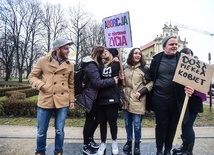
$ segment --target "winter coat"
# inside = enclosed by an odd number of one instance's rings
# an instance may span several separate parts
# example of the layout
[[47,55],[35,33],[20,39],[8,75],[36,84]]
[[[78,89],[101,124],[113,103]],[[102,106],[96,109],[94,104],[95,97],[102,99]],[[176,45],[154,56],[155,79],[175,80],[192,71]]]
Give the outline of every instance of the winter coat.
[[[52,56],[52,52],[50,52],[45,56],[40,58],[32,71],[29,75],[28,79],[29,79],[30,84],[38,90],[39,90],[38,101],[37,106],[43,108],[47,109],[56,108],[61,108],[68,107],[70,102],[74,102],[74,66],[68,59],[66,60],[60,65],[58,63]],[[45,93],[40,90],[41,86],[42,86],[45,85]]]
[[[147,88],[148,91],[152,90],[153,82],[146,79],[148,71],[147,72],[143,72],[142,69],[139,68],[142,67],[140,63],[136,64],[138,65],[133,66],[129,66],[124,70],[125,76],[125,85],[123,89],[124,92],[126,97],[127,102],[124,104],[123,109],[125,109],[132,113],[137,114],[145,114],[146,110],[146,94],[141,94],[141,96],[139,100],[134,96],[136,92],[141,92],[141,90]],[[149,70],[149,68],[145,69],[148,70]]]
[[82,62],[83,71],[84,75],[84,80],[86,84],[83,90],[82,94],[80,94],[75,102],[80,106],[87,112],[89,113],[91,110],[97,96],[99,88],[101,88],[115,85],[115,80],[112,78],[105,79],[101,79],[100,73],[97,65],[91,57],[85,57]]
[[[174,92],[176,99],[177,105],[180,112],[181,112],[185,96],[184,87],[184,86],[175,82],[173,82],[173,86]],[[157,74],[161,60],[164,53],[165,52],[161,52],[157,54],[153,57],[150,67],[150,70],[151,76],[154,82],[154,86],[155,86],[155,82],[157,78]],[[188,121],[189,119],[189,109],[187,106],[186,112],[184,118],[184,122]],[[178,63],[180,56],[180,52],[176,52],[176,62]],[[152,94],[151,97],[153,96]]]
[[[113,86],[106,87],[104,88],[100,88],[99,91],[98,95],[97,100],[98,105],[108,105],[112,104],[119,103],[118,86],[119,85],[115,85]],[[101,65],[100,69],[101,78],[104,79],[113,78],[111,77],[119,76],[120,66],[119,62],[112,62],[107,66]]]

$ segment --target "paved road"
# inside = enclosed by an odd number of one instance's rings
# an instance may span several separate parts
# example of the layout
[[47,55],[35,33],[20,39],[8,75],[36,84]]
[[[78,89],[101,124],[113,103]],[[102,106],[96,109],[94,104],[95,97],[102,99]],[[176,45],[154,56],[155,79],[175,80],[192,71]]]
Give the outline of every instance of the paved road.
[[[0,128],[0,155],[33,155],[35,151],[35,146],[36,126],[16,126],[2,125]],[[214,127],[195,127],[196,139],[194,150],[194,155],[214,155]],[[65,127],[65,136],[64,155],[82,155],[82,141],[83,137],[82,132],[82,128],[76,127]],[[142,128],[142,137],[141,149],[142,155],[155,155],[155,143],[154,134],[155,128]],[[47,155],[53,155],[54,135],[54,128],[50,127],[48,132],[47,149]],[[124,128],[118,128],[118,140],[120,152],[122,152],[122,147],[125,142],[126,133]],[[110,153],[110,145],[111,141],[109,138],[107,141],[107,155],[111,154]],[[95,134],[95,138],[98,143],[99,141],[99,130],[97,130]],[[182,140],[178,139],[177,143],[180,144]],[[111,136],[108,130],[108,138]]]

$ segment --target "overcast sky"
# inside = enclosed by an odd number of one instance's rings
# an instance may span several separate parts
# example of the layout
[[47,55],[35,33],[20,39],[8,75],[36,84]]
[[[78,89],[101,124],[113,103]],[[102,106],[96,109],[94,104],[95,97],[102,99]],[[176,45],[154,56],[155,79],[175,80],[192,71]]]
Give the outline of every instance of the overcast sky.
[[[214,34],[214,1],[212,0],[159,0],[106,0],[43,0],[41,1],[48,1],[51,3],[56,4],[60,3],[65,7],[78,5],[76,4],[80,2],[84,5],[84,10],[91,13],[95,16],[93,18],[101,22],[103,18],[125,12],[129,11],[130,15],[132,34],[133,47],[138,47],[142,46],[156,38],[156,36],[162,34],[162,29],[165,23],[171,23],[174,27],[173,23],[177,23],[186,25],[193,28],[210,32]],[[211,52],[211,63],[214,64],[214,36],[210,36],[206,34],[199,32],[181,28],[177,27],[180,29],[179,34],[182,40],[186,39],[188,43],[187,46],[193,50],[194,54],[198,56],[200,60],[209,63],[208,58],[208,53]]]

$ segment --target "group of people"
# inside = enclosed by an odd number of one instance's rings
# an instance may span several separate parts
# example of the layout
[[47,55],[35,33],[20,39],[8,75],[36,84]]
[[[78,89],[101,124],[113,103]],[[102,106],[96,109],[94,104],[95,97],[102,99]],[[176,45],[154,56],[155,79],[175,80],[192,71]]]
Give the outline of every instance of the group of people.
[[[139,48],[133,48],[130,52],[127,59],[127,67],[121,72],[120,60],[118,56],[118,50],[114,48],[106,48],[103,46],[97,46],[92,49],[91,56],[87,56],[83,58],[82,65],[84,76],[82,85],[83,91],[75,100],[74,89],[74,66],[68,59],[69,47],[74,43],[66,39],[60,37],[53,42],[53,49],[45,56],[39,59],[33,70],[29,75],[29,82],[39,91],[37,107],[37,140],[36,155],[45,155],[47,134],[50,119],[54,114],[55,120],[55,146],[54,155],[62,155],[63,151],[64,135],[64,127],[68,109],[73,109],[75,103],[79,105],[85,110],[86,114],[85,123],[83,129],[83,154],[88,155],[102,155],[106,153],[107,126],[109,124],[112,141],[111,146],[111,151],[114,155],[119,154],[117,139],[118,128],[117,125],[118,111],[122,108],[127,137],[127,141],[123,147],[124,154],[129,154],[140,155],[141,132],[143,116],[147,110],[154,110],[156,121],[156,126],[155,131],[157,155],[171,155],[171,151],[175,155],[181,154],[184,155],[192,155],[195,137],[193,126],[198,113],[203,111],[202,101],[206,100],[206,96],[190,87],[181,85],[172,81],[174,74],[181,52],[193,56],[192,50],[186,48],[177,53],[178,47],[178,42],[175,36],[167,36],[162,40],[163,51],[155,55],[152,60],[150,67],[147,66],[141,51]],[[183,103],[186,94],[190,97],[184,119],[182,125],[182,132],[181,136],[183,143],[181,147],[172,149],[172,144]],[[100,128],[100,137],[101,141],[99,146],[94,140],[94,133],[99,124]],[[121,108],[120,94],[117,92],[122,88],[126,100]],[[134,141],[134,147],[131,146]]]

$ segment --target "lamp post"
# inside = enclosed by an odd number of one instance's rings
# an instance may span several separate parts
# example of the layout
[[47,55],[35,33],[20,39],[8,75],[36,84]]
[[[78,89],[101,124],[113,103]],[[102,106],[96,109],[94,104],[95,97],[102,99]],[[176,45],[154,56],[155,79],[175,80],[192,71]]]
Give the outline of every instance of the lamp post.
[[[210,111],[212,111],[212,94],[211,83],[210,86],[209,92],[210,102]],[[209,64],[211,64],[211,53],[209,51],[208,56]]]

